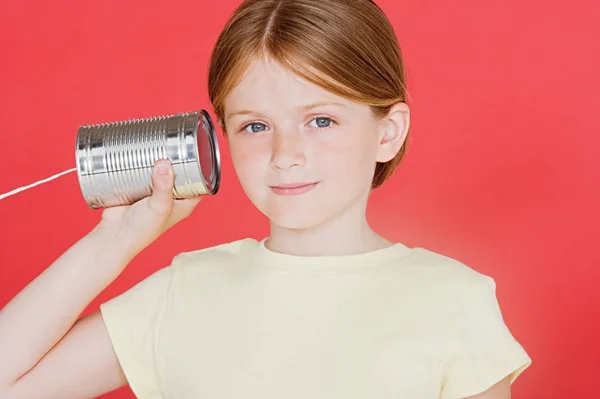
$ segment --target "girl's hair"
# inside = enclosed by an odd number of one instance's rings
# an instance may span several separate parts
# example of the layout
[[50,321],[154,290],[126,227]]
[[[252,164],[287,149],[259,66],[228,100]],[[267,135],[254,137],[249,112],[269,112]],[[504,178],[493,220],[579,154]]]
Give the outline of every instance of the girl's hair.
[[[242,79],[251,61],[259,57],[268,57],[308,81],[349,100],[369,105],[377,116],[384,116],[395,103],[407,101],[406,79],[401,53],[396,36],[388,19],[377,5],[369,0],[245,0],[235,11],[221,33],[212,53],[208,77],[209,96],[219,123],[225,131],[224,114],[224,99]],[[371,186],[375,188],[381,185],[392,173],[406,152],[406,142],[393,160],[377,164]]]

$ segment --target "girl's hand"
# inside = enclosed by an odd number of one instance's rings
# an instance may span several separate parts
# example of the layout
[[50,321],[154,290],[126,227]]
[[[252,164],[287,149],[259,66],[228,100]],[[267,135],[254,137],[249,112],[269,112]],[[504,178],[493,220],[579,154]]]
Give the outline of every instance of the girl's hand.
[[165,159],[161,159],[154,164],[152,177],[153,187],[153,194],[131,205],[112,207],[104,209],[99,227],[110,232],[110,236],[116,239],[129,250],[136,254],[141,251],[155,240],[168,229],[191,214],[194,209],[201,200],[201,196],[180,200],[173,200],[174,172],[171,163]]

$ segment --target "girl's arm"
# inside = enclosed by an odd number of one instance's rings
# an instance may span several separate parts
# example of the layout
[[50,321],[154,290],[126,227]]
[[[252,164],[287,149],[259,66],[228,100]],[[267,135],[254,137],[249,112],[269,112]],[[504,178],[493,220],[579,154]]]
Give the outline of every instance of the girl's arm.
[[77,398],[97,396],[104,389],[114,389],[126,383],[98,312],[75,323],[80,314],[95,297],[117,277],[134,255],[124,248],[110,236],[110,232],[99,226],[74,245],[16,296],[0,313],[0,394],[2,398],[72,397]]
[[95,397],[127,383],[116,358],[99,312],[77,321],[81,313],[97,295],[117,277],[137,254],[170,227],[190,214],[200,198],[173,201],[172,190],[174,175],[169,163],[162,161],[167,168],[167,174],[155,173],[153,177],[154,192],[152,196],[130,206],[106,209],[99,225],[67,251],[14,298],[0,312],[0,398],[80,398]]
[[505,378],[484,392],[470,397],[465,399],[511,399],[510,384],[510,377],[505,377]]

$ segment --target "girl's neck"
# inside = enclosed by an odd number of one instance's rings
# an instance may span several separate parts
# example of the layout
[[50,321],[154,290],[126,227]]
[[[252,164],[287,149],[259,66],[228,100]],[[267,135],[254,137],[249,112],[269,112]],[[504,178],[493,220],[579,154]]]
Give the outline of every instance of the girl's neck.
[[391,246],[393,243],[380,236],[372,230],[366,219],[366,213],[364,209],[349,209],[337,217],[319,225],[304,229],[291,229],[279,226],[272,222],[270,224],[270,236],[264,245],[271,251],[287,254],[302,256],[317,256],[350,255],[368,252]]

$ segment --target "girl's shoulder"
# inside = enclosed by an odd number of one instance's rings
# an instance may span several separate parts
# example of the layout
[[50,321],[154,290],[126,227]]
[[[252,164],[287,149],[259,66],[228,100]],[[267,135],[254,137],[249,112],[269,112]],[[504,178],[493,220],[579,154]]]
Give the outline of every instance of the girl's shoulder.
[[424,289],[431,290],[435,290],[441,294],[446,293],[448,298],[471,297],[479,293],[495,289],[495,283],[494,279],[473,267],[465,262],[444,254],[426,248],[418,247],[412,249],[412,253],[408,267],[408,272],[413,283],[422,285]]
[[230,260],[239,256],[253,249],[258,245],[258,241],[253,238],[243,238],[237,240],[208,247],[196,250],[183,252],[175,256],[173,260],[173,265],[192,265],[211,260]]

